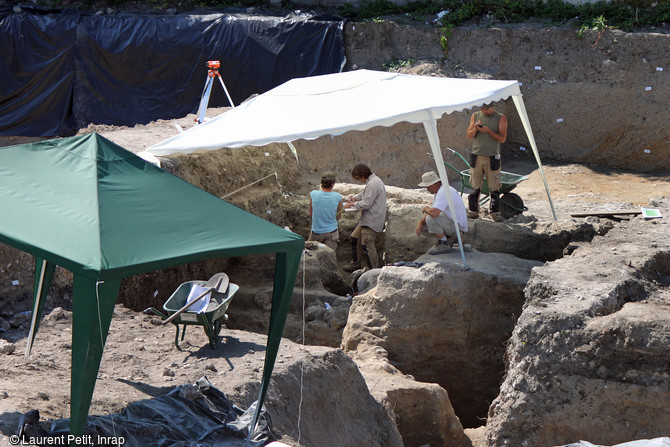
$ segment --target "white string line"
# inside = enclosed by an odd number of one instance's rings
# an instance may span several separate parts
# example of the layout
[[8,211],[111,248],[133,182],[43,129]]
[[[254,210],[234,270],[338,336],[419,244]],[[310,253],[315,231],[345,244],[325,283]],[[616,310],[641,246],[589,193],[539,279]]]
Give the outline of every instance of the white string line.
[[305,351],[304,353],[305,341],[305,300],[306,266],[306,258],[305,251],[303,251],[303,267],[302,290],[302,342],[303,352],[301,364],[300,391],[300,396],[298,412],[298,436],[297,443],[300,444],[301,434],[300,421],[301,423],[301,414],[303,398],[303,389],[304,369]]
[[266,176],[248,184],[236,190],[221,197],[221,199],[224,199],[240,191],[257,183],[274,175],[277,180],[277,172],[274,172]]

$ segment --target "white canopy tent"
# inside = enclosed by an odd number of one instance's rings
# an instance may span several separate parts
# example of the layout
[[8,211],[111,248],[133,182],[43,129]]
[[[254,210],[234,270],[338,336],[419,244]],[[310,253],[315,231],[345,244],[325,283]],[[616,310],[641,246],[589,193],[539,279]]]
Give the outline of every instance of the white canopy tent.
[[[424,125],[442,184],[449,185],[448,178],[441,151],[436,121],[444,115],[512,97],[528,137],[543,180],[555,220],[556,216],[536,144],[517,81],[466,79],[419,76],[364,70],[293,79],[218,116],[173,137],[148,148],[147,152],[158,155],[250,146],[261,146],[271,143],[287,143],[294,149],[291,142],[297,139],[314,139],[326,135],[340,135],[353,130],[363,131],[376,126],[390,126],[403,121]],[[446,194],[450,209],[454,209],[450,194]],[[459,244],[462,248],[460,232],[457,233]],[[465,266],[465,258],[461,247],[461,255]]]

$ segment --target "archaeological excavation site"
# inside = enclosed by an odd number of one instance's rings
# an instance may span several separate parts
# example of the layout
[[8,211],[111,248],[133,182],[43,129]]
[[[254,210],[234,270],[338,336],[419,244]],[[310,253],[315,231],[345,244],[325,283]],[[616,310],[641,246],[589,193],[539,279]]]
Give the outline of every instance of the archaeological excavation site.
[[[118,279],[118,297],[109,304],[109,333],[98,334],[100,309],[77,304],[85,280],[103,298],[106,279],[56,265],[44,299],[39,330],[33,333],[33,299],[42,260],[27,243],[16,247],[13,234],[2,233],[0,260],[0,447],[13,445],[17,429],[37,437],[65,433],[85,390],[75,382],[91,380],[95,385],[88,409],[84,433],[122,437],[126,446],[166,445],[287,445],[293,447],[507,447],[608,446],[657,439],[636,447],[670,445],[670,184],[670,133],[664,121],[670,95],[670,35],[659,33],[627,33],[611,29],[576,37],[574,29],[532,26],[463,26],[453,29],[446,54],[437,30],[382,21],[342,23],[343,71],[384,71],[388,61],[413,60],[395,72],[418,77],[518,81],[525,112],[521,114],[512,94],[495,105],[509,120],[507,139],[502,145],[502,169],[520,176],[512,188],[517,209],[494,222],[485,205],[449,253],[429,255],[436,238],[417,236],[415,229],[433,195],[419,185],[424,172],[445,168],[449,183],[468,201],[462,175],[472,144],[464,134],[476,106],[459,108],[434,119],[444,167],[437,165],[429,126],[406,121],[291,141],[158,155],[159,168],[134,155],[200,127],[196,113],[129,124],[82,123],[73,138],[91,136],[134,154],[117,156],[160,178],[176,178],[256,220],[248,220],[249,241],[264,239],[275,228],[301,244],[311,234],[310,192],[318,188],[324,171],[336,174],[334,190],[346,198],[364,189],[350,174],[357,163],[365,163],[384,183],[387,197],[381,268],[344,271],[352,256],[351,237],[361,213],[345,212],[338,222],[338,250],[306,241],[295,259],[281,249],[217,252]],[[188,281],[205,281],[223,271],[236,289],[223,318],[207,325],[166,324],[160,313],[179,288]],[[248,419],[263,395],[262,437],[244,442],[244,436],[219,438],[223,400]],[[111,224],[126,223],[128,238],[141,245],[142,239],[162,232],[169,222],[142,223],[121,205]],[[169,215],[181,206],[181,196],[139,190]],[[44,137],[0,136],[0,152],[41,143]],[[210,107],[205,112],[212,119],[249,106],[262,94],[232,106]],[[198,215],[217,217],[206,224],[226,229],[238,225],[193,203]],[[202,230],[195,224],[161,243],[177,245]],[[87,359],[78,374],[76,359],[99,348],[99,367]],[[277,278],[284,263],[297,267],[295,277]],[[84,328],[103,340],[78,343]],[[253,123],[259,130],[275,126],[270,116]],[[110,160],[98,182],[114,178]],[[167,398],[177,401],[177,409],[166,410]],[[533,129],[530,139],[524,121],[524,113]],[[412,102],[398,91],[398,103]]]

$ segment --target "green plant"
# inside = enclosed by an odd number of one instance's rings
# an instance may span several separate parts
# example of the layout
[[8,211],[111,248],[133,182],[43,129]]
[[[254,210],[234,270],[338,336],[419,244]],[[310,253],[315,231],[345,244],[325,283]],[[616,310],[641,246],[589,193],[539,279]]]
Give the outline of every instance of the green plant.
[[349,2],[346,2],[346,3],[338,8],[338,13],[342,16],[346,18],[352,18],[356,16],[357,8]]
[[360,19],[369,19],[380,16],[400,13],[401,11],[398,6],[387,0],[374,0],[370,2],[363,2],[358,9],[357,14]]
[[383,65],[383,68],[387,71],[397,71],[401,68],[405,67],[409,67],[415,64],[416,61],[413,59],[409,59],[405,60],[394,60]]
[[601,15],[593,19],[593,29],[595,30],[602,31],[610,27],[606,24],[607,21],[604,16]]
[[448,25],[443,25],[441,29],[440,38],[440,42],[443,54],[445,55],[448,53],[449,49],[448,43],[450,38],[453,31],[454,26],[450,24]]
[[537,21],[552,24],[568,24],[586,29],[592,27],[600,18],[605,19],[608,27],[630,30],[639,25],[658,25],[670,21],[670,1],[666,0],[649,1],[645,0],[614,0],[610,2],[602,1],[575,5],[563,0],[442,0],[437,2],[441,10],[450,11],[442,17],[440,24],[457,26],[466,23],[479,23],[485,20],[487,24],[492,20],[497,22],[510,23]]
[[611,26],[607,25],[607,20],[604,16],[600,15],[592,19],[591,26],[583,25],[580,28],[577,32],[577,37],[581,39],[584,37],[584,31],[589,30],[598,31],[597,37],[592,46],[596,46],[602,37],[605,30],[614,28]]

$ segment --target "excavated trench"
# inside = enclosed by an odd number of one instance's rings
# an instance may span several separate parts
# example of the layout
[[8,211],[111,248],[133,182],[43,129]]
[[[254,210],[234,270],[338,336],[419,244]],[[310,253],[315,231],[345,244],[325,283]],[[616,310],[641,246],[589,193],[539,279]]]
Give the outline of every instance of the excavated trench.
[[[528,279],[504,279],[504,275],[479,271],[460,272],[454,265],[440,270],[429,294],[431,307],[411,321],[387,312],[390,333],[382,342],[393,365],[420,381],[435,382],[447,389],[456,412],[465,428],[483,425],[490,403],[498,396],[507,368],[505,352],[526,300],[524,291]],[[308,141],[297,144],[301,158],[300,169],[286,149],[268,148],[237,151],[222,161],[210,154],[184,158],[174,173],[219,197],[277,170],[280,182],[271,179],[227,200],[272,222],[307,236],[309,218],[305,201],[298,196],[308,190],[297,185],[309,176],[314,180],[325,165],[344,179],[354,161],[368,162],[390,184],[413,185],[422,172],[433,167],[431,162],[416,155],[425,153],[424,135],[405,123],[396,127],[395,139],[378,140],[384,129],[371,129],[366,137],[355,135],[346,140],[317,141],[320,150],[310,150]],[[551,111],[558,117],[571,117],[580,127],[589,122],[593,110],[617,95],[636,105],[642,115],[655,116],[660,103],[629,96],[653,82],[646,66],[663,65],[664,57],[647,54],[662,51],[667,36],[656,36],[663,41],[649,50],[648,37],[610,32],[598,48],[585,41],[563,51],[581,52],[564,57],[570,64],[559,64],[546,60],[541,66],[565,66],[567,74],[541,74],[519,58],[529,59],[530,49],[509,53],[500,59],[505,71],[494,75],[523,80],[530,115],[541,117],[547,104],[559,105]],[[522,219],[502,227],[479,221],[466,236],[476,252],[511,253],[514,257],[542,262],[558,260],[614,226],[580,222],[569,228],[545,228],[545,224]],[[640,169],[667,168],[667,145],[652,143],[644,156],[624,155],[629,147],[639,147],[638,136],[655,134],[642,126],[627,134],[632,143],[610,144],[612,138],[600,131],[604,123],[597,122],[598,130],[562,126],[556,131],[556,119],[532,121],[539,141],[543,142],[543,156],[576,162],[605,160],[611,166]],[[457,30],[451,40],[450,59],[473,72],[490,72],[491,55],[481,51],[481,61],[471,58],[470,45],[485,38],[512,45],[527,34],[532,36],[536,52],[531,61],[555,57],[545,49],[575,37],[572,30],[537,31],[534,27],[528,30]],[[150,305],[160,307],[162,302],[154,299],[157,283],[162,297],[174,290],[184,278],[207,277],[214,271],[235,271],[237,260],[215,261],[190,265],[125,280],[119,301],[138,311]],[[313,309],[305,335],[309,343],[339,346],[352,302],[341,297],[341,282],[323,281],[323,290],[312,293],[307,304]],[[233,328],[263,332],[267,331],[252,321],[267,321],[267,304],[259,293],[240,294],[230,318]],[[647,301],[667,301],[670,297],[670,255],[655,256],[640,271],[650,285]],[[0,252],[7,275],[23,284],[29,284],[32,259],[24,259],[4,247]],[[461,132],[468,114],[455,114],[440,124],[441,139],[466,148]],[[252,265],[237,269],[249,272],[237,281],[252,290],[272,272],[272,267]],[[630,83],[610,81],[627,73],[600,62],[604,51],[619,53],[620,67],[640,67]],[[399,307],[425,293],[424,289],[405,295],[402,275],[384,278],[379,281],[396,281],[394,287],[387,286]],[[302,317],[296,293],[284,336],[300,341]],[[427,246],[411,245],[390,232],[386,248],[399,244],[405,257],[423,255]],[[53,292],[68,303],[70,277],[57,271]],[[578,83],[563,81],[576,74],[572,69],[579,58],[597,66],[582,70],[587,79]],[[347,238],[353,222],[341,223],[342,240],[337,259],[346,259],[349,250]],[[13,305],[29,293],[12,286],[3,288],[6,301]],[[350,56],[361,67],[374,68],[392,56],[374,49],[375,62],[364,63]],[[654,91],[667,92],[667,81],[654,79]],[[514,142],[527,146],[517,122]],[[369,148],[396,148],[393,155]],[[593,98],[582,106],[570,98]],[[324,302],[329,302],[338,313],[324,310]],[[595,83],[593,79],[604,70],[603,82]],[[375,25],[356,24],[358,32]],[[618,133],[618,119],[608,120]],[[493,44],[486,46],[495,51],[505,46]],[[440,55],[439,39],[435,39],[436,54]],[[627,51],[628,46],[644,48],[638,51]],[[427,40],[422,34],[418,40],[423,46]],[[392,57],[405,59],[404,53]],[[367,37],[368,43],[380,40]],[[658,79],[661,72],[652,70]],[[409,214],[408,223],[416,219]]]
[[[414,376],[418,381],[436,383],[446,389],[456,413],[465,427],[483,426],[490,403],[497,397],[506,368],[504,357],[507,343],[524,305],[524,289],[532,267],[557,259],[598,234],[604,234],[614,226],[609,222],[597,225],[581,222],[553,225],[536,222],[531,216],[519,216],[502,226],[484,219],[470,222],[470,231],[463,234],[463,240],[475,249],[467,258],[481,258],[485,268],[462,272],[458,269],[460,258],[449,274],[439,275],[430,299],[438,299],[442,315],[431,328],[419,320],[426,317],[417,313],[417,320],[408,320],[383,342],[390,362],[402,372]],[[307,343],[337,347],[341,345],[352,301],[344,296],[352,278],[340,268],[350,259],[349,235],[357,223],[355,217],[340,220],[340,243],[337,253],[338,264],[307,269],[306,323],[304,336]],[[306,237],[309,233],[308,191],[316,185],[299,185],[294,159],[286,158],[284,148],[272,148],[279,174],[283,188],[280,192],[273,178],[229,198],[232,202]],[[267,321],[269,288],[259,287],[259,278],[272,278],[272,263],[262,267],[257,261],[228,264],[227,270],[241,287],[229,324],[231,328],[261,332],[267,331],[258,321]],[[412,214],[416,200],[411,191],[392,187],[389,191],[389,227],[386,238],[387,261],[414,260],[425,254],[428,246],[416,245],[416,237],[409,242],[401,236],[415,225],[417,217]],[[216,180],[215,171],[225,172],[234,170],[229,153],[218,151],[195,157],[179,157],[173,169],[177,174],[218,195],[239,188],[242,183],[239,179],[226,179],[232,186]],[[303,339],[302,294],[295,292],[283,336],[298,342]],[[242,154],[244,182],[260,177],[269,167],[269,157],[257,157],[251,150]],[[409,302],[418,292],[405,288],[401,277],[394,299]],[[488,269],[486,258],[500,255],[500,269]],[[354,185],[338,185],[343,194],[353,192]],[[294,189],[287,200],[286,189]],[[413,345],[422,345],[419,353]],[[328,311],[324,303],[328,303],[332,310]],[[318,257],[307,256],[310,262]],[[303,285],[296,283],[297,292]]]
[[[453,272],[438,274],[428,287],[435,289],[434,293],[423,296],[423,285],[417,285],[418,291],[413,291],[402,277],[397,285],[388,285],[388,274],[380,277],[385,289],[395,287],[393,300],[403,303],[396,308],[415,315],[415,319],[397,317],[392,309],[380,310],[391,322],[392,331],[384,330],[382,345],[386,349],[390,363],[404,373],[412,376],[421,382],[437,383],[447,390],[452,404],[464,427],[479,427],[485,423],[489,405],[496,397],[505,372],[504,356],[507,343],[524,304],[524,289],[532,267],[557,258],[555,245],[566,247],[571,243],[571,238],[561,231],[553,242],[548,235],[537,236],[536,249],[531,250],[534,257],[545,256],[544,260],[525,260],[509,254],[489,254],[477,251],[468,254],[468,263],[473,256],[476,266],[490,256],[500,256],[500,263],[509,265],[512,272],[482,269],[460,271],[459,259],[449,267]],[[321,275],[324,289],[320,292],[313,290],[320,285],[308,284],[306,302],[308,320],[304,335],[308,343],[339,347],[341,343],[352,302],[342,295],[342,283],[350,283],[350,276],[342,272],[341,265],[349,259],[349,228],[341,228],[342,235],[338,252],[340,263],[336,276],[343,275],[341,281],[333,281],[333,264],[321,270],[313,271],[307,268],[308,273]],[[267,307],[267,291],[263,293],[251,282],[237,302],[237,314],[231,317],[233,328],[263,332],[256,322],[263,321],[259,307]],[[299,342],[303,336],[301,295],[296,293],[288,316],[284,336]],[[430,317],[418,310],[408,310],[419,294],[422,299],[435,300],[436,308],[425,310],[429,313],[440,313],[428,326],[425,319]],[[426,251],[412,253],[407,259],[418,259]],[[308,234],[308,228],[292,228],[300,234]],[[572,233],[582,239],[584,230],[580,228]],[[248,272],[241,276],[252,278],[253,272],[248,268],[242,268]],[[491,232],[481,228],[479,233],[484,238]],[[519,245],[511,244],[512,251],[518,250]],[[387,239],[387,244],[394,244],[394,239]],[[246,308],[245,315],[240,312],[241,307]],[[488,226],[488,222],[481,222],[482,227]],[[324,307],[328,301],[331,311]],[[399,319],[405,324],[397,326]]]
[[[468,259],[472,270],[464,271],[455,257],[436,263],[436,267],[428,267],[420,279],[402,277],[413,273],[390,268],[388,273],[381,273],[379,280],[379,290],[364,303],[376,309],[371,312],[382,321],[369,326],[356,328],[370,311],[356,308],[349,315],[348,325],[354,326],[353,332],[345,329],[344,348],[354,350],[373,333],[387,353],[389,362],[403,373],[411,375],[418,381],[438,384],[448,391],[451,403],[464,428],[484,426],[490,404],[496,397],[506,369],[504,358],[507,344],[524,304],[524,289],[532,267],[542,265],[538,262],[515,259],[509,255],[472,252]],[[513,273],[487,268],[486,263],[487,258],[507,263]],[[418,258],[424,262],[430,262],[428,254]]]

